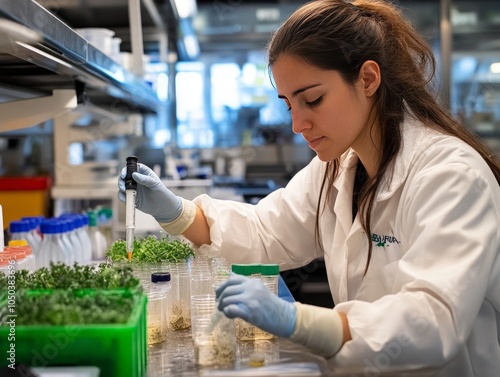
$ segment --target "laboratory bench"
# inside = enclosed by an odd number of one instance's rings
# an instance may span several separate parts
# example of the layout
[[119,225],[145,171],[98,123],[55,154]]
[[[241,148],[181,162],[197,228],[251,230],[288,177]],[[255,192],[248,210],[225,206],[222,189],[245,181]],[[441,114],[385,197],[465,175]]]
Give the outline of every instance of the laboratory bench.
[[[193,341],[189,330],[184,330],[169,333],[166,341],[159,345],[148,347],[148,358],[147,377],[219,377],[254,376],[323,376],[346,377],[364,377],[368,376],[387,377],[432,377],[436,372],[429,369],[415,371],[397,370],[389,371],[384,364],[379,370],[372,362],[356,368],[341,368],[337,367],[322,357],[314,355],[304,347],[284,338],[277,338],[273,340],[238,341],[236,359],[235,364],[227,367],[200,367],[195,364],[195,358]],[[248,362],[251,355],[259,353],[265,357],[265,365],[258,367],[251,367]]]
[[[384,377],[431,377],[435,372],[428,370],[410,371],[400,370],[388,371],[386,367],[378,368],[372,362],[355,369],[338,368],[324,358],[313,354],[305,347],[283,338],[277,338],[270,340],[238,341],[237,346],[235,363],[225,367],[201,367],[195,364],[195,355],[194,344],[190,330],[170,331],[165,342],[148,347],[148,358],[147,377],[219,377],[252,376],[312,376],[359,377],[371,376]],[[296,301],[281,276],[278,281],[278,294],[282,299],[292,302]],[[249,359],[256,355],[263,356],[264,365],[257,367],[249,366]]]
[[[355,369],[338,368],[324,358],[313,354],[305,347],[283,338],[276,338],[271,340],[237,341],[236,363],[225,367],[201,367],[195,364],[195,355],[194,344],[190,330],[181,331],[169,331],[166,342],[148,347],[148,358],[147,377],[219,377],[252,376],[316,376],[363,377],[368,376],[407,377],[431,377],[434,372],[428,370],[410,371],[399,370],[389,371],[385,367],[377,368],[375,364],[365,364]],[[295,301],[281,276],[278,282],[278,294],[281,298],[291,302]],[[264,365],[258,367],[250,366],[249,359],[256,355],[263,356]]]

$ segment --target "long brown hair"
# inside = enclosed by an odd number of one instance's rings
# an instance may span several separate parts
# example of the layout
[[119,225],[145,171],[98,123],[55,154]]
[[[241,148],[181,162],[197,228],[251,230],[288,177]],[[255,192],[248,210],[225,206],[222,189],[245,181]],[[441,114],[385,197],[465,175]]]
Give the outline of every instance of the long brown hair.
[[[401,147],[401,125],[408,110],[425,125],[445,134],[456,136],[476,149],[487,163],[500,184],[500,166],[489,148],[477,137],[456,121],[449,112],[439,105],[433,86],[436,62],[431,48],[396,6],[380,0],[358,0],[351,3],[341,0],[317,0],[305,4],[292,14],[273,35],[268,47],[269,70],[280,56],[288,55],[322,69],[338,71],[347,85],[354,86],[363,63],[368,60],[376,61],[380,67],[382,79],[375,96],[373,112],[380,125],[381,144],[379,154],[378,168],[375,176],[369,178],[359,196],[359,208],[362,226],[368,238],[369,247],[365,271],[365,275],[369,265],[372,251],[370,222],[376,191],[385,173],[391,166]],[[326,196],[325,207],[332,193],[333,183],[339,171],[339,159],[328,162],[321,188],[316,217],[316,240],[322,250],[319,223],[322,198]]]

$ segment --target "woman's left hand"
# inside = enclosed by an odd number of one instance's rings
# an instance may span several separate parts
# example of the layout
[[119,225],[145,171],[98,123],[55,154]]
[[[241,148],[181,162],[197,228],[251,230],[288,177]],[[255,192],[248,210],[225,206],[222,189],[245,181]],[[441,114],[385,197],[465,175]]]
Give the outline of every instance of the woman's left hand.
[[295,304],[281,299],[269,290],[260,279],[246,277],[241,275],[231,274],[230,278],[219,286],[216,290],[216,298],[218,301],[218,309],[224,312],[227,317],[232,318],[238,317],[274,335],[287,338],[293,333],[295,327],[296,317],[296,311]]

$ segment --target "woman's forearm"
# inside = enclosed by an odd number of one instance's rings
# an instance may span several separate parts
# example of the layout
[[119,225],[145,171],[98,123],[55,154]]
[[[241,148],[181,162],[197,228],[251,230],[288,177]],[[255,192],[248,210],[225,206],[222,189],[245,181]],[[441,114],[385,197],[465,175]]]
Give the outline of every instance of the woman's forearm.
[[211,243],[210,234],[210,230],[205,216],[201,209],[196,205],[196,215],[194,220],[192,224],[184,231],[183,236],[198,246]]

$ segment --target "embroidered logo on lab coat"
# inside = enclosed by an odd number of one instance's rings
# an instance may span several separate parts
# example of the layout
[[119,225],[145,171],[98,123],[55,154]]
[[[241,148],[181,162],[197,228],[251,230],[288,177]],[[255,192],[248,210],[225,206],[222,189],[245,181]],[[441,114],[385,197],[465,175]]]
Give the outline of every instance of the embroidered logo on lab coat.
[[390,245],[388,244],[398,244],[401,242],[400,241],[396,239],[396,237],[388,235],[380,235],[373,233],[371,235],[372,242],[374,242],[376,247],[385,247]]

